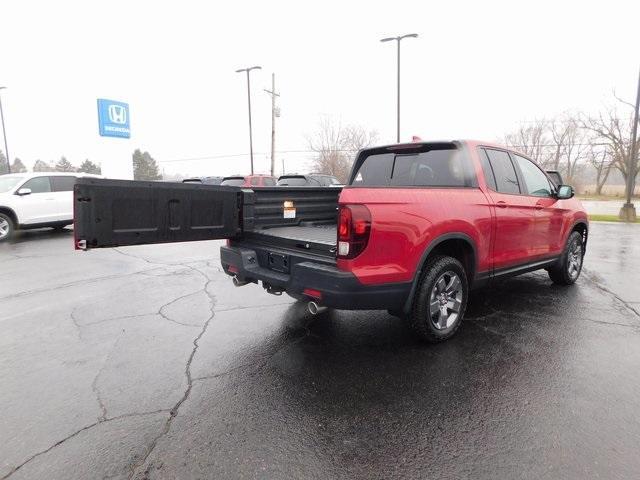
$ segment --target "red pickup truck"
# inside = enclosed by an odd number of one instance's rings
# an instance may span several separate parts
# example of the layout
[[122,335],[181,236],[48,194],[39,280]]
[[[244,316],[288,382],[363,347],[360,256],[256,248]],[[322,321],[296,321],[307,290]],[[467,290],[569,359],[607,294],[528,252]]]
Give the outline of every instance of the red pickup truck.
[[233,187],[80,178],[75,188],[75,247],[82,249],[126,245],[228,238],[221,250],[221,265],[237,287],[260,282],[269,293],[286,294],[307,302],[312,314],[325,308],[352,309],[387,309],[390,313],[407,317],[421,338],[434,342],[450,338],[461,325],[471,290],[503,277],[545,268],[554,284],[573,285],[580,273],[587,243],[588,219],[571,186],[555,184],[534,162],[517,152],[481,141],[449,141],[391,145],[361,150],[356,158],[348,185],[343,188],[305,187],[268,187],[248,189]]

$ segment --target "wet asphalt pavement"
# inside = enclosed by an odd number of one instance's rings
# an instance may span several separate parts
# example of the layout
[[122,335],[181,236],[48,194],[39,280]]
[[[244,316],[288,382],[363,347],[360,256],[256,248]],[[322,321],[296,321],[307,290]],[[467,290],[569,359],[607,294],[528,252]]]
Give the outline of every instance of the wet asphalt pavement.
[[330,312],[312,318],[287,296],[272,297],[254,284],[236,289],[218,267],[218,242],[132,247],[84,253],[71,250],[71,233],[27,232],[11,244],[0,245],[0,479],[339,478],[639,478],[640,469],[640,225],[592,224],[584,273],[574,288],[553,287],[545,272],[527,274],[473,294],[465,323],[455,338],[437,346],[420,344],[403,321],[381,312]]

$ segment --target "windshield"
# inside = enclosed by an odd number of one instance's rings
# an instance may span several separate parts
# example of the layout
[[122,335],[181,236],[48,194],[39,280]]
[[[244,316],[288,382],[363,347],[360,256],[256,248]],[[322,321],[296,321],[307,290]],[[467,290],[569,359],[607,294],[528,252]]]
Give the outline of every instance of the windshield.
[[307,182],[306,178],[302,176],[296,176],[294,177],[282,177],[278,180],[277,185],[282,186],[306,186]]
[[17,185],[21,180],[25,180],[23,176],[18,176],[4,175],[0,177],[0,193],[4,193],[7,192]]
[[224,179],[221,183],[221,185],[228,186],[243,186],[244,184],[244,178],[240,177],[232,177],[234,178],[230,178]]

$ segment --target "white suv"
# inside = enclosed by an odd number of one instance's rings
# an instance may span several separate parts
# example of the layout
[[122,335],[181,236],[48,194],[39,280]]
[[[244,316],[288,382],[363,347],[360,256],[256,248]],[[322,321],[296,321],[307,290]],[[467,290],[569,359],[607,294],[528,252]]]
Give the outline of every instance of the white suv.
[[84,176],[98,177],[99,176],[79,173],[39,172],[41,173],[27,173],[0,175],[0,242],[9,239],[16,229],[28,229],[46,227],[51,227],[61,229],[73,223],[73,188],[76,178]]

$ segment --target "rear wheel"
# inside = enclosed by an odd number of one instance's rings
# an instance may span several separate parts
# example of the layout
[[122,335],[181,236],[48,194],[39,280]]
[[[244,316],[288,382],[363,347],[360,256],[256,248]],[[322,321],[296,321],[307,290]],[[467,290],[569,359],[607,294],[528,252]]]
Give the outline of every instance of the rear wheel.
[[558,262],[548,269],[549,276],[554,283],[560,285],[571,285],[577,280],[581,272],[584,254],[584,248],[582,234],[574,230],[569,237],[564,251]]
[[0,213],[0,242],[8,240],[13,235],[15,228],[14,222],[13,222],[12,218],[7,215],[3,213]]
[[468,297],[468,282],[466,273],[461,263],[453,257],[437,255],[428,260],[423,273],[414,299],[410,318],[412,326],[422,339],[432,343],[440,342],[453,336],[461,324],[466,308]]

